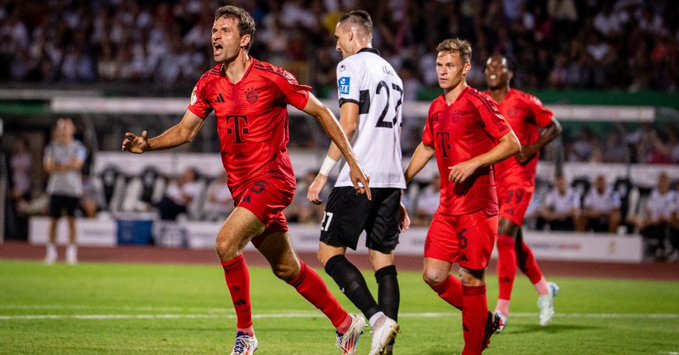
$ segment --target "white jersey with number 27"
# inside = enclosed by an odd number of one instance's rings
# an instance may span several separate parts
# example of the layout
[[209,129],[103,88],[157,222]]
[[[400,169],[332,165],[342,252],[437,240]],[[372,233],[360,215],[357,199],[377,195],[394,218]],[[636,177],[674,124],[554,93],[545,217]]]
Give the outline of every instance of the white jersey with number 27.
[[[391,65],[380,56],[376,49],[366,48],[338,63],[336,71],[338,82],[338,95],[340,108],[345,103],[356,103],[359,107],[359,119],[356,131],[351,141],[353,150],[359,162],[370,179],[370,187],[383,188],[406,188],[403,172],[401,144],[400,140],[402,123],[403,83]],[[353,186],[350,178],[348,165],[342,164],[335,187]]]

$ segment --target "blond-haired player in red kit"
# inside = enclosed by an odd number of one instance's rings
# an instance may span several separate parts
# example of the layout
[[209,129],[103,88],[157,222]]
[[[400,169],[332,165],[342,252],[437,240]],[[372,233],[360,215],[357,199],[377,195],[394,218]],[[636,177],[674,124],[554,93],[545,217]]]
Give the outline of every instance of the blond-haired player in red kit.
[[[413,155],[405,174],[406,181],[411,182],[414,176],[435,156],[442,177],[440,205],[434,216],[424,247],[424,280],[442,299],[462,311],[463,331],[465,343],[463,354],[480,354],[488,345],[491,336],[501,325],[501,319],[488,311],[486,288],[484,276],[497,235],[499,209],[495,187],[493,165],[519,152],[520,148],[519,141],[499,111],[497,105],[490,97],[467,85],[466,76],[471,69],[471,45],[467,41],[455,38],[442,41],[437,48],[436,67],[439,85],[444,91],[443,95],[433,101],[429,111],[422,140]],[[460,279],[449,274],[453,263],[460,264]]]
[[523,241],[521,228],[524,222],[524,217],[534,191],[540,149],[560,135],[561,126],[552,113],[536,97],[510,87],[510,82],[514,73],[509,69],[506,57],[498,55],[489,57],[486,63],[485,76],[490,96],[499,104],[499,109],[516,134],[522,146],[521,153],[496,165],[496,180],[500,209],[499,235],[497,243],[498,261],[499,297],[495,312],[503,319],[501,330],[505,327],[509,315],[511,294],[516,274],[517,266],[526,274],[534,285],[540,297],[538,301],[540,325],[545,326],[550,323],[554,314],[553,303],[559,289],[555,283],[547,282],[543,275],[531,250]]

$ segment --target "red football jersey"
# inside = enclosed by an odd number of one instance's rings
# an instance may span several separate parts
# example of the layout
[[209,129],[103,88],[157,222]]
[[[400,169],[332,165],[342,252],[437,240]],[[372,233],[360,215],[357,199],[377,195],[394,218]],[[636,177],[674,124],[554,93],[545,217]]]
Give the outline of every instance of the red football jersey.
[[289,140],[289,117],[286,105],[290,104],[299,109],[304,109],[309,99],[310,86],[300,85],[292,74],[276,66],[253,59],[242,79],[236,84],[231,83],[223,71],[223,64],[218,65],[203,75],[194,88],[188,110],[205,119],[213,109],[216,115],[222,162],[228,174],[228,184],[233,194],[237,196],[239,187],[264,177],[274,177],[288,181],[294,190],[297,183],[287,148]]
[[455,165],[491,150],[503,136],[509,133],[511,129],[500,113],[496,104],[491,98],[468,86],[451,106],[447,104],[443,95],[434,100],[430,108],[423,137],[424,144],[435,148],[437,162],[441,178],[441,198],[438,212],[448,215],[459,215],[468,214],[481,210],[490,216],[498,214],[498,202],[492,166],[477,169],[475,173],[459,185],[448,180],[449,168]]
[[[536,143],[540,137],[540,129],[546,127],[552,123],[554,116],[553,112],[546,108],[539,99],[534,96],[518,90],[511,89],[503,101],[499,105],[500,111],[512,128],[517,136],[522,146],[527,146]],[[539,158],[537,155],[524,165],[519,163],[516,157],[512,157],[496,165],[496,177],[500,188],[504,188],[505,185],[520,185],[525,188],[534,189],[537,166]]]

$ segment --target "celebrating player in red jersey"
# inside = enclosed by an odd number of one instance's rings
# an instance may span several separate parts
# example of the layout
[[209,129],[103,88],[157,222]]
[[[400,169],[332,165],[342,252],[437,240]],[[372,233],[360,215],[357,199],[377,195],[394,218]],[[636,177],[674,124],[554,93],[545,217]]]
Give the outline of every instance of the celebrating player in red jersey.
[[234,6],[224,6],[216,10],[211,39],[214,58],[218,65],[203,75],[194,88],[188,109],[181,121],[164,133],[149,140],[145,131],[139,136],[127,132],[122,146],[123,150],[138,154],[146,151],[167,149],[191,142],[203,125],[209,113],[214,109],[221,146],[222,162],[228,174],[228,184],[237,207],[226,220],[217,236],[216,246],[237,316],[237,335],[232,354],[251,354],[258,348],[252,322],[249,273],[241,250],[251,241],[269,262],[276,276],[292,285],[299,293],[323,312],[337,329],[339,345],[345,353],[355,354],[355,346],[366,323],[361,316],[351,316],[343,309],[316,272],[297,258],[289,239],[287,223],[282,210],[291,203],[296,189],[296,181],[287,147],[289,139],[288,103],[317,118],[333,141],[340,149],[351,169],[351,180],[357,193],[370,195],[368,180],[356,160],[346,137],[331,111],[309,92],[311,87],[300,85],[289,72],[250,57],[248,53],[255,31],[254,19],[244,10]]
[[[426,239],[424,255],[424,280],[442,299],[462,311],[465,346],[462,354],[480,354],[488,345],[491,335],[500,327],[501,319],[488,311],[484,274],[496,239],[498,224],[498,205],[494,178],[493,165],[517,153],[520,148],[519,141],[490,98],[467,85],[466,76],[471,68],[471,45],[467,41],[459,39],[449,39],[440,43],[437,48],[436,66],[439,84],[445,93],[432,103],[427,119],[423,138],[413,155],[405,174],[406,181],[410,182],[432,157],[436,157],[440,175],[447,178],[441,180],[441,198]],[[449,274],[453,263],[459,263],[461,280]]]
[[510,88],[510,83],[513,73],[508,66],[506,58],[495,54],[486,61],[485,75],[490,94],[499,104],[500,111],[507,120],[516,134],[522,146],[521,152],[515,157],[508,159],[496,165],[496,175],[500,212],[499,234],[497,243],[498,255],[499,300],[495,311],[503,320],[503,329],[509,315],[511,294],[516,274],[517,265],[529,278],[536,288],[540,296],[538,303],[540,310],[540,324],[544,326],[550,323],[554,314],[553,301],[558,292],[558,286],[545,280],[531,250],[522,240],[522,228],[525,214],[534,192],[538,158],[541,148],[556,138],[561,133],[561,127],[551,111],[546,108],[536,97],[518,90]]

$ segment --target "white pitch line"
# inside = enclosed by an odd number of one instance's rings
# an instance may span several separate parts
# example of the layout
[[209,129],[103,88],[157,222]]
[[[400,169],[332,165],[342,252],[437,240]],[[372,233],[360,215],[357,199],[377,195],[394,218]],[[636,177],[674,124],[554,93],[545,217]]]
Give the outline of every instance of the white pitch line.
[[5,321],[12,320],[63,320],[67,319],[86,320],[123,320],[146,319],[194,319],[217,318],[221,318],[220,316],[203,314],[204,315],[188,314],[183,315],[179,314],[159,314],[137,315],[124,315],[120,314],[118,315],[112,314],[110,315],[30,315],[8,316],[0,316],[0,321],[5,320]]
[[[235,318],[235,314],[224,314],[220,315],[214,314],[86,314],[66,315],[45,314],[41,315],[10,315],[0,316],[0,321],[25,320],[65,320],[69,319],[82,320],[124,320],[147,319],[204,319]],[[679,314],[618,314],[606,313],[596,314],[568,313],[557,313],[556,318],[591,319],[679,319]],[[290,313],[256,314],[252,318],[259,319],[296,318],[307,318],[322,317],[318,312],[292,312]],[[447,313],[401,313],[398,317],[405,318],[445,318],[455,316],[459,317],[459,314]],[[511,316],[521,318],[532,318],[536,316],[536,313],[513,313]]]
[[[59,320],[66,319],[89,320],[123,320],[146,319],[206,319],[229,318],[234,319],[237,317],[232,314],[223,315],[203,314],[102,314],[90,314],[88,315],[27,315],[5,316],[0,316],[0,321],[5,320]],[[260,314],[251,316],[255,319],[297,318],[310,318],[319,317],[319,314],[315,312],[306,312],[303,313]]]
[[0,305],[0,309],[23,310],[103,310],[109,309],[113,310],[159,312],[195,312],[218,313],[226,311],[230,311],[233,312],[233,310],[226,308],[208,308],[188,307],[184,308],[180,307],[159,307],[147,306],[143,307],[135,306],[99,306],[77,305]]

